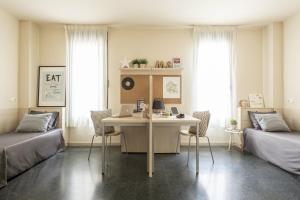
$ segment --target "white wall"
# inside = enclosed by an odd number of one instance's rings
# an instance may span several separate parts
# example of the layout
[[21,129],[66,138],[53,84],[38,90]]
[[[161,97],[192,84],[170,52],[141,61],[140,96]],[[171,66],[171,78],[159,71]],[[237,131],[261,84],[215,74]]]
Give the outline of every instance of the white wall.
[[280,22],[274,22],[264,27],[263,34],[263,91],[265,102],[266,107],[273,107],[277,109],[282,109],[283,103],[283,24]]
[[283,68],[284,80],[284,113],[285,117],[292,128],[300,131],[300,80],[299,76],[300,74],[300,58],[299,54],[300,50],[300,12],[284,21],[284,70]]
[[18,93],[20,98],[18,103],[19,109],[19,115],[20,119],[23,115],[23,112],[26,112],[28,107],[33,107],[37,106],[37,91],[38,77],[39,55],[39,29],[37,25],[32,22],[28,21],[20,21],[19,45],[19,49],[20,53],[19,58],[19,73],[18,77],[19,79],[18,83],[19,87]]
[[13,130],[16,127],[18,110],[18,61],[18,19],[0,9],[0,26],[1,28],[0,35],[0,93],[1,91],[0,98],[0,133],[1,133]]

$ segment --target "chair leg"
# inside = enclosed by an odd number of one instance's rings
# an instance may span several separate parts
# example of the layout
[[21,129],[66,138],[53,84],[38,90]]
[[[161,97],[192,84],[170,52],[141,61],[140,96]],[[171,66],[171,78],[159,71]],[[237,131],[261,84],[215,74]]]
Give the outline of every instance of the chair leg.
[[90,147],[89,153],[88,160],[90,160],[90,157],[93,144],[95,135],[93,135]]
[[178,149],[180,141],[180,133],[179,131],[178,135],[176,149],[176,153],[179,154]]
[[[105,153],[107,156],[108,148],[108,140],[107,142],[108,136],[105,136]],[[107,157],[106,155],[105,158]],[[109,162],[109,157],[108,160]],[[108,161],[107,164],[108,166]]]
[[123,138],[124,140],[125,150],[128,155],[127,144],[125,133],[122,133]]
[[190,150],[191,142],[191,136],[189,136],[189,140],[188,153],[187,165],[188,167],[189,159]]
[[109,152],[108,150],[109,154],[109,161],[110,159],[111,147],[111,137],[110,135],[110,139]]
[[207,138],[210,150],[211,156],[213,163],[214,165],[214,159],[211,147],[209,137],[205,136]]

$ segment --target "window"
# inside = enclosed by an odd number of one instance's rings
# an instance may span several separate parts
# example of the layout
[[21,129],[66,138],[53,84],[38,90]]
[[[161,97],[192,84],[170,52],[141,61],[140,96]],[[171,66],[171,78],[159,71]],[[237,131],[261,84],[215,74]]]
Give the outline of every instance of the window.
[[68,55],[69,83],[68,114],[69,127],[86,127],[91,125],[90,118],[90,110],[97,110],[106,108],[107,94],[107,68],[106,64],[107,40],[107,31],[105,28],[92,26],[66,26],[67,39],[68,45],[67,49]]
[[226,121],[232,114],[232,83],[231,76],[232,78],[233,57],[232,53],[233,33],[232,31],[206,30],[195,30],[194,35],[194,40],[195,44],[194,55],[193,80],[193,89],[192,106],[193,110],[209,110],[211,113],[211,118],[210,123],[211,127],[224,127]]

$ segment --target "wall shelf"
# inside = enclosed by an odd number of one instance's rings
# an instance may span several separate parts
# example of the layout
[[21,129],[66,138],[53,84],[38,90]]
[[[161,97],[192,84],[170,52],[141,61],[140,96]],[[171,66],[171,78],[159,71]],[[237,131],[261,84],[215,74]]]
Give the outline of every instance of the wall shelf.
[[183,68],[120,68],[120,71],[121,75],[150,75],[152,70],[152,75],[181,75]]

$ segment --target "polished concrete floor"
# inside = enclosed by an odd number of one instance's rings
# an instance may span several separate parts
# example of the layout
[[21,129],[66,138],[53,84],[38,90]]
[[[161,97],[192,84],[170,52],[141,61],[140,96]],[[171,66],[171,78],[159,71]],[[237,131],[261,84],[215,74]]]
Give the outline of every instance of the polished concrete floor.
[[196,177],[195,170],[195,157],[192,153],[190,165],[186,166],[187,153],[185,148],[180,155],[170,154],[156,154],[155,161],[155,173],[153,178],[148,178],[146,172],[146,154],[121,154],[119,147],[112,147],[110,159],[110,165],[105,176],[101,176],[100,148],[94,148],[90,162],[87,161],[88,148],[69,148],[64,152],[52,157],[10,181],[7,187],[0,189],[0,199],[15,200],[89,200],[93,199],[102,200],[110,199],[143,200],[151,199],[156,200],[166,199],[175,200],[196,200],[206,199],[217,200],[221,199],[236,200],[258,200],[262,199],[273,200],[300,199],[300,178],[292,175],[268,163],[249,154],[243,154],[237,151],[228,152],[224,147],[213,148],[216,163],[212,165],[208,148],[200,148],[200,173]]

